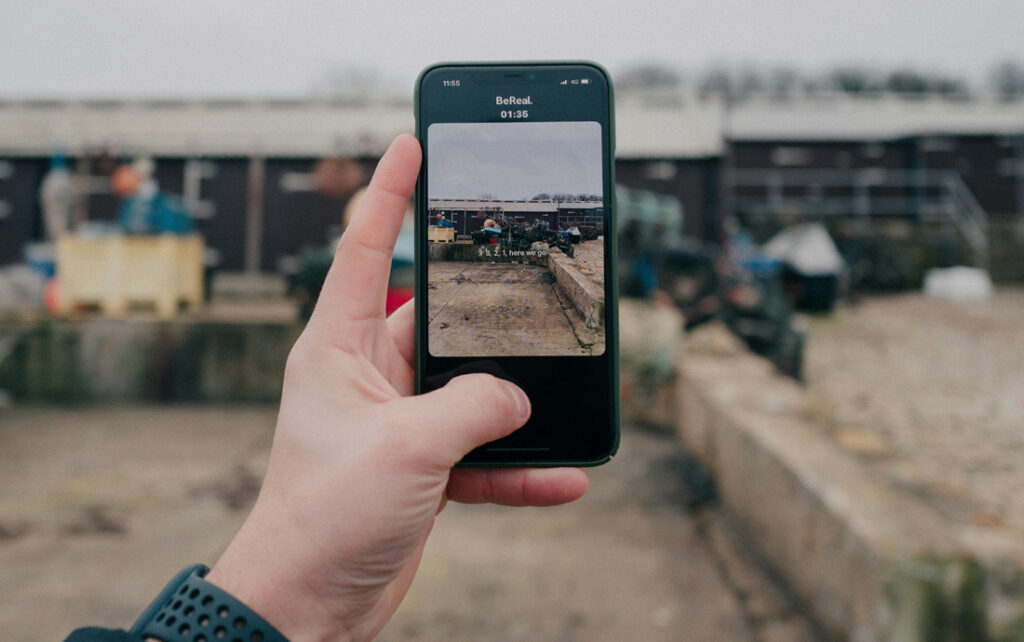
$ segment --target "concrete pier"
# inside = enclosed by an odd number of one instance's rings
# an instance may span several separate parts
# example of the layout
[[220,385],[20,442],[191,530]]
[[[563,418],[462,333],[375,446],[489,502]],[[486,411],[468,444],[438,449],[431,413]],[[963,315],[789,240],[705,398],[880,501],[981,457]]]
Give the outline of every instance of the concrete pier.
[[821,424],[815,400],[798,384],[775,373],[769,363],[725,341],[690,348],[678,359],[677,432],[685,447],[711,471],[726,509],[737,520],[751,548],[782,576],[833,637],[860,642],[880,640],[1024,640],[1024,536],[1016,530],[989,524],[959,522],[926,498],[896,484],[834,442]]

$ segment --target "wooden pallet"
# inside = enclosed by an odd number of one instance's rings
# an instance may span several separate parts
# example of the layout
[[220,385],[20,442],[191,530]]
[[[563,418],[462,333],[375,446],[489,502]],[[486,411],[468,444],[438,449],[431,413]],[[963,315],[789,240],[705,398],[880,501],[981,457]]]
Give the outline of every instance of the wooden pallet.
[[65,315],[82,306],[99,306],[105,315],[119,316],[136,306],[151,306],[160,317],[168,318],[174,315],[182,303],[191,309],[197,309],[203,304],[203,238],[198,235],[183,236],[167,234],[156,236],[126,236],[116,235],[101,237],[66,235],[58,240],[57,275],[59,287],[59,311]]
[[430,226],[427,231],[427,236],[428,242],[449,243],[454,243],[456,237],[454,228],[443,228]]

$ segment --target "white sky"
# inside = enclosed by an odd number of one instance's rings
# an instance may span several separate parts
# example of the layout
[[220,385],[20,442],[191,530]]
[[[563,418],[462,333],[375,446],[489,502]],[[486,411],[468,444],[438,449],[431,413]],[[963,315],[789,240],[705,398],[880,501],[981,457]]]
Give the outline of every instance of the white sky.
[[475,199],[486,194],[497,200],[526,200],[540,194],[602,194],[603,188],[601,138],[601,127],[596,121],[578,122],[495,123],[437,123],[430,126],[427,137],[429,150],[428,197],[432,199],[449,198]]
[[148,96],[303,95],[331,66],[374,65],[396,91],[410,92],[417,72],[428,63],[443,60],[582,58],[602,62],[614,73],[636,62],[661,61],[689,70],[716,64],[785,64],[809,71],[846,63],[891,67],[902,65],[963,75],[979,86],[994,64],[1009,57],[1024,61],[1024,3],[1020,0],[720,0],[606,1],[599,0],[487,2],[456,0],[357,2],[353,0],[322,2],[243,0],[87,0],[0,0],[0,96]]

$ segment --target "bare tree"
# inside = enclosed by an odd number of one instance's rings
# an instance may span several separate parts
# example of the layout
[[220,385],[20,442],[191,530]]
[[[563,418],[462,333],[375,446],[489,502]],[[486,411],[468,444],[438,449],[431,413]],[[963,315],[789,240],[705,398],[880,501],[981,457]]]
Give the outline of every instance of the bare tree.
[[970,93],[966,83],[964,80],[947,76],[934,76],[931,80],[931,91],[934,93],[947,96],[965,96]]
[[682,83],[682,76],[678,70],[660,63],[645,63],[630,67],[616,75],[615,82],[617,87],[625,89],[679,87]]
[[756,67],[751,65],[747,65],[739,69],[736,75],[736,85],[738,93],[741,99],[750,97],[765,93],[768,86],[766,74]]
[[885,84],[886,89],[894,93],[907,94],[924,94],[929,92],[930,88],[930,84],[929,79],[922,74],[912,69],[899,69],[890,73],[886,79]]
[[698,83],[698,90],[702,96],[708,96],[713,95],[721,97],[726,100],[731,101],[735,98],[737,93],[735,79],[728,69],[721,67],[711,67],[702,74]]
[[1001,98],[1012,99],[1024,97],[1024,64],[1014,60],[1006,60],[996,66],[991,75],[991,83],[994,90]]
[[794,69],[786,67],[776,67],[769,72],[766,81],[768,90],[774,98],[789,98],[797,94],[800,89],[801,83],[800,73]]
[[870,92],[876,92],[882,89],[883,84],[878,74],[859,67],[840,67],[826,74],[826,84],[829,88],[843,93],[858,94]]
[[731,102],[746,100],[756,95],[766,93],[771,85],[770,73],[765,72],[753,65],[746,65],[741,67],[733,68],[722,66],[711,67],[702,74],[697,84],[698,90],[702,96],[715,95]]
[[886,78],[885,87],[888,91],[904,94],[924,94],[963,95],[967,94],[967,87],[965,81],[953,77],[935,73],[926,73],[907,68],[893,71]]
[[383,87],[381,71],[373,66],[349,64],[331,66],[322,72],[314,81],[312,87],[312,94],[335,98],[364,97],[378,92]]

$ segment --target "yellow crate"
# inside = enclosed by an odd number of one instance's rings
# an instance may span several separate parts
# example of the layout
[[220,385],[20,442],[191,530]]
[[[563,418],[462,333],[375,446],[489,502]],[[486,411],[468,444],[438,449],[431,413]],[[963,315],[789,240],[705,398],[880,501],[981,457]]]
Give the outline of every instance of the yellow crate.
[[451,243],[455,241],[455,232],[454,228],[443,228],[430,226],[427,231],[428,233],[428,242],[432,242]]
[[99,305],[105,314],[118,315],[125,313],[130,306],[140,304],[153,306],[160,317],[174,316],[181,302],[193,310],[199,308],[203,301],[203,238],[199,235],[182,236],[166,234],[155,236],[120,236],[94,237],[66,235],[58,239],[57,272],[59,283],[59,310],[65,315],[80,305]]

